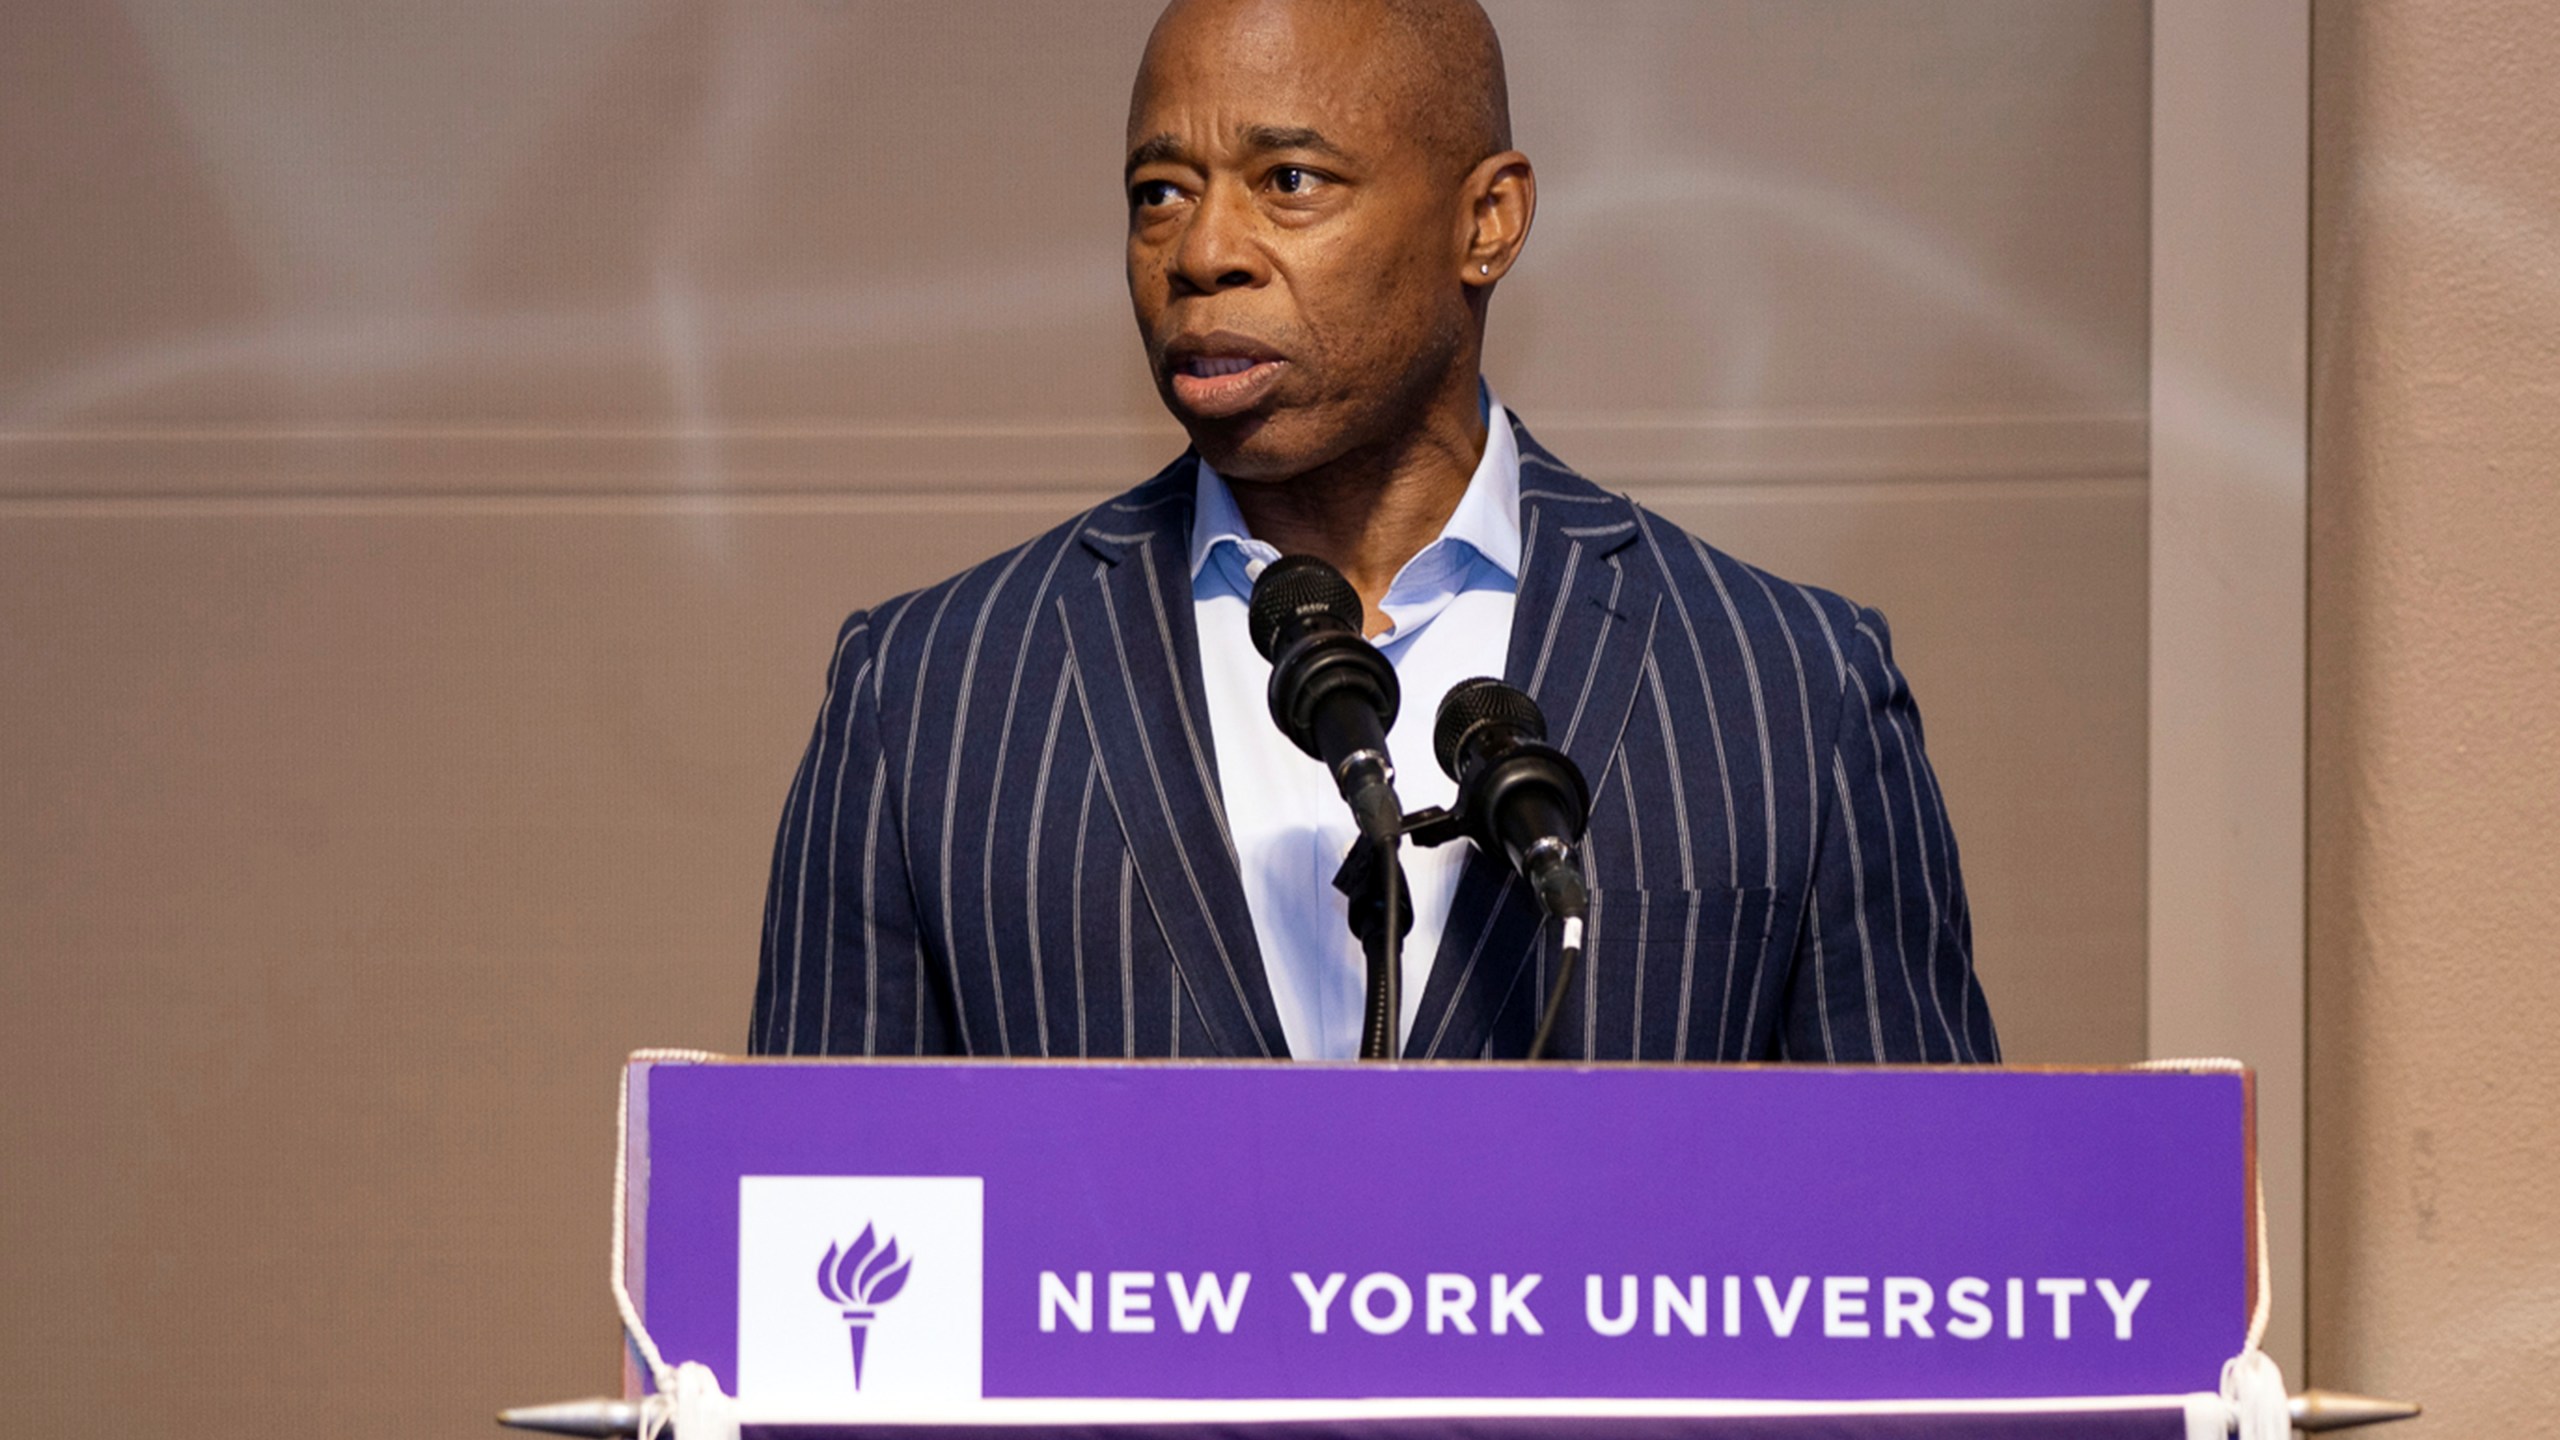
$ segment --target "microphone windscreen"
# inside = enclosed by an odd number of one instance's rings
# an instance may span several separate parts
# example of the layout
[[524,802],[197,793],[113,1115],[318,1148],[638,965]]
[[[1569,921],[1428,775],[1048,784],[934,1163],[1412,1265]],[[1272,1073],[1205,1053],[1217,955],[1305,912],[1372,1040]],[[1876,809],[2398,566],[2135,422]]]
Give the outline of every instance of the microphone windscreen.
[[1462,763],[1471,738],[1486,725],[1501,725],[1531,740],[1543,741],[1546,737],[1543,715],[1534,701],[1522,691],[1496,678],[1477,678],[1460,682],[1444,695],[1434,721],[1434,752],[1443,770],[1453,780],[1461,778]]
[[1269,563],[1257,578],[1249,605],[1248,628],[1253,645],[1267,661],[1275,658],[1285,632],[1306,619],[1330,616],[1356,636],[1364,633],[1365,608],[1356,590],[1332,565],[1312,555],[1287,555]]

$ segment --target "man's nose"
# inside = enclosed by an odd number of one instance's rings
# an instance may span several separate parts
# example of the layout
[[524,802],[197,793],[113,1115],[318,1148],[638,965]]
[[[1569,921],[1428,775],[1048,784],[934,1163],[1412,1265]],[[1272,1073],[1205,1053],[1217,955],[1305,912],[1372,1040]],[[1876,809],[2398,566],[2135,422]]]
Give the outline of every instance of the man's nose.
[[1184,229],[1173,258],[1173,278],[1177,291],[1202,294],[1257,285],[1267,278],[1264,260],[1252,242],[1253,219],[1249,199],[1236,186],[1212,185],[1194,209]]

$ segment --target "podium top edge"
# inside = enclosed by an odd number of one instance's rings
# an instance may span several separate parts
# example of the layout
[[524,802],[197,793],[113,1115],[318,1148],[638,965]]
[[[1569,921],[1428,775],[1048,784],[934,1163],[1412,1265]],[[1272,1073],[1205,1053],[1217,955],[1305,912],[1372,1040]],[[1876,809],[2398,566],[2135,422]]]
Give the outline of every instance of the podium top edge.
[[1597,1063],[1502,1061],[1367,1062],[1354,1060],[1154,1058],[1023,1058],[916,1056],[741,1055],[689,1050],[644,1049],[631,1052],[624,1063],[633,1070],[658,1066],[940,1068],[944,1069],[1106,1071],[1288,1071],[1566,1073],[1578,1075],[1677,1072],[1833,1075],[1919,1074],[1953,1076],[2044,1075],[2095,1076],[2183,1076],[2228,1075],[2254,1079],[2254,1068],[2229,1060],[2158,1061],[2110,1066],[2035,1064],[1877,1064],[1825,1065],[1796,1062],[1615,1062]]

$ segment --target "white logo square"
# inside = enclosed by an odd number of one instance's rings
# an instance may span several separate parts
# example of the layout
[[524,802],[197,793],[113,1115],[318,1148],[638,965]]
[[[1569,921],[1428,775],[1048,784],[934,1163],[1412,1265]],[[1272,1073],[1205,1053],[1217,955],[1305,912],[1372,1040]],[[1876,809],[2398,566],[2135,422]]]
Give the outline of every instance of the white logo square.
[[759,1419],[807,1418],[930,1410],[977,1401],[981,1395],[983,1254],[983,1179],[976,1177],[863,1177],[745,1176],[740,1179],[738,1398]]

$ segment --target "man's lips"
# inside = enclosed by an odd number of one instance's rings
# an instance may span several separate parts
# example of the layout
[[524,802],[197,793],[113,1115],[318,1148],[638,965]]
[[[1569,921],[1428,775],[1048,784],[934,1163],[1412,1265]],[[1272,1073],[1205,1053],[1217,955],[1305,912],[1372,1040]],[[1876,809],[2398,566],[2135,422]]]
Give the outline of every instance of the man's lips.
[[1171,377],[1172,389],[1183,408],[1204,418],[1228,418],[1252,409],[1276,384],[1286,361],[1206,358],[1176,368]]
[[1205,419],[1227,418],[1247,412],[1267,397],[1289,362],[1268,347],[1244,337],[1221,333],[1177,342],[1169,350],[1166,363],[1173,396],[1184,410]]

